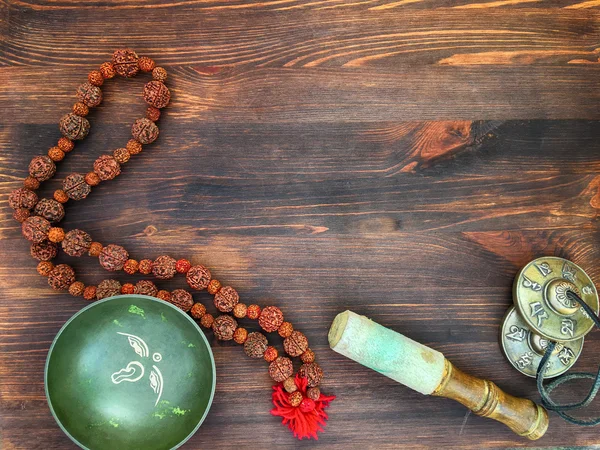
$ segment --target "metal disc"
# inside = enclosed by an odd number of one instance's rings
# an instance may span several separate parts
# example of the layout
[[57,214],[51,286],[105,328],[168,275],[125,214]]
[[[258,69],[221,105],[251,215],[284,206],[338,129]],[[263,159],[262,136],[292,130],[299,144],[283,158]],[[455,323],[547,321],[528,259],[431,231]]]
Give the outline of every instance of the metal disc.
[[594,327],[594,323],[584,310],[576,303],[570,300],[566,293],[570,290],[579,295],[584,301],[597,315],[600,308],[598,293],[591,279],[580,267],[565,259],[557,257],[543,257],[535,260],[526,265],[518,274],[513,285],[513,301],[520,314],[532,331],[547,339],[559,342],[573,341],[582,338]]
[[[502,324],[500,340],[504,353],[513,366],[520,372],[529,377],[535,377],[540,362],[548,344],[547,340],[530,330],[527,325],[514,306],[511,306],[506,314]],[[558,343],[546,366],[544,378],[552,378],[560,375],[570,369],[575,363],[581,353],[584,341],[584,337],[567,342]]]

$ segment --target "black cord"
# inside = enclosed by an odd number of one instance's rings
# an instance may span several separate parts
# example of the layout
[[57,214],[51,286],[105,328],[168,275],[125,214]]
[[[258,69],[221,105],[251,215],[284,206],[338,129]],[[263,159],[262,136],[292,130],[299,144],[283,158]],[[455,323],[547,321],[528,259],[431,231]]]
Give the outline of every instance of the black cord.
[[[564,412],[577,409],[588,406],[594,399],[600,389],[600,366],[596,374],[583,372],[579,373],[563,374],[551,382],[544,386],[543,381],[543,374],[547,363],[556,346],[556,342],[550,341],[547,347],[544,355],[538,367],[536,377],[537,387],[541,397],[542,404],[546,409],[554,411],[565,420],[576,425],[589,426],[595,426],[600,424],[600,417],[587,420],[576,418]],[[586,397],[581,401],[576,403],[562,404],[557,403],[550,398],[550,393],[557,387],[564,383],[576,379],[590,379],[594,380],[592,387]],[[578,303],[586,312],[593,321],[596,327],[600,328],[600,320],[592,309],[574,292],[569,290],[566,294],[569,299]]]

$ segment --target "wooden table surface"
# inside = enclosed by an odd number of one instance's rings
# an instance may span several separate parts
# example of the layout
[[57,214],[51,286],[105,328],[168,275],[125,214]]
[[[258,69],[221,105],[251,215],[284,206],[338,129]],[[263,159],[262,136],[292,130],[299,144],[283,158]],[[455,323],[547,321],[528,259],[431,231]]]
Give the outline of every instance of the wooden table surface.
[[[99,186],[85,202],[68,203],[64,229],[83,228],[99,241],[124,245],[136,259],[168,254],[207,264],[217,278],[237,288],[245,303],[278,304],[296,327],[306,333],[326,374],[322,390],[339,396],[330,409],[330,420],[318,443],[325,448],[460,448],[591,445],[599,442],[597,429],[572,426],[553,415],[547,435],[537,442],[525,441],[497,422],[468,414],[462,406],[446,399],[425,397],[330,351],[325,336],[335,314],[349,308],[445,353],[459,368],[492,381],[511,394],[538,400],[534,380],[519,374],[504,357],[498,343],[499,324],[511,301],[511,284],[518,269],[536,256],[559,255],[580,264],[600,285],[600,2],[596,0],[315,0],[267,0],[260,2],[237,0],[89,0],[7,0],[0,2],[0,447],[4,449],[75,449],[51,416],[44,396],[43,373],[47,351],[57,330],[86,302],[51,290],[40,275],[5,199],[20,184],[32,156],[45,153],[60,136],[56,124],[74,101],[74,89],[118,47],[128,46],[168,68],[172,102],[162,115],[160,139],[131,160],[117,179]],[[206,422],[184,448],[279,448],[314,446],[314,441],[297,442],[269,411],[271,386],[264,362],[247,358],[236,344],[216,342],[211,333],[218,374],[216,398]],[[107,82],[104,103],[91,114],[92,132],[60,165],[57,177],[40,191],[48,196],[70,172],[87,172],[98,154],[124,145],[132,122],[145,111],[140,92],[147,77]],[[109,276],[90,258],[69,259],[84,282],[96,283]],[[595,371],[600,332],[592,332],[574,369]],[[184,287],[180,280],[159,284],[164,288]],[[208,294],[196,294],[196,300],[209,301]]]

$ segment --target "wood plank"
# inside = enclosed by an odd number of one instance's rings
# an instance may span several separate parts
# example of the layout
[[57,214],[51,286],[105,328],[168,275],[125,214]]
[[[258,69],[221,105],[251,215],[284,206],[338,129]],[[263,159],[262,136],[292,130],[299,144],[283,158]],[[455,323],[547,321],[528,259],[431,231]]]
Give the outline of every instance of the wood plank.
[[[191,68],[170,69],[176,80],[169,84],[174,99],[165,114],[177,120],[247,123],[316,123],[396,122],[442,120],[576,119],[598,120],[599,81],[595,65],[576,64],[563,67],[516,66],[491,70],[479,65],[459,67],[449,66],[432,66],[418,70],[398,68],[392,72],[363,69],[278,69],[272,68],[237,70],[233,69],[207,75]],[[49,79],[40,85],[38,70],[34,68],[2,68],[0,72],[0,122],[7,124],[37,123],[56,123],[74,101],[73,89],[85,79],[85,71],[69,72],[67,76],[59,68],[48,72]],[[121,122],[123,111],[143,111],[140,95],[144,81],[140,78],[130,82],[110,83],[105,90],[106,108],[120,112],[110,117],[104,114],[103,120]],[[20,114],[13,114],[17,104]]]
[[[598,192],[600,167],[597,122],[510,122],[502,124],[477,123],[466,126],[462,122],[361,125],[234,125],[214,124],[190,125],[166,116],[160,140],[130,161],[115,181],[98,186],[87,200],[68,205],[81,226],[107,240],[106,223],[128,236],[141,236],[149,225],[160,231],[152,239],[173,239],[184,232],[201,236],[225,233],[244,235],[279,235],[334,234],[377,236],[416,231],[490,231],[507,230],[598,229],[598,210],[592,202]],[[8,167],[0,177],[4,196],[19,185],[29,159],[39,152],[40,141],[50,147],[56,134],[55,126],[30,126],[9,127],[7,140],[14,143],[2,153]],[[42,192],[47,195],[60,186],[60,179],[72,172],[87,173],[98,155],[128,139],[128,127],[99,123],[88,139],[62,162],[57,177]],[[5,239],[15,235],[9,206],[3,203],[0,236]],[[235,159],[229,157],[244,148]],[[182,208],[195,214],[182,214]],[[133,191],[137,201],[130,202]],[[75,226],[67,220],[65,227]]]
[[[117,48],[127,44],[142,54],[148,54],[164,65],[222,66],[319,67],[383,67],[394,71],[400,68],[434,65],[455,55],[497,52],[492,64],[522,64],[563,65],[575,58],[598,62],[599,11],[595,9],[515,8],[433,8],[439,3],[429,1],[406,4],[391,2],[366,2],[344,3],[342,8],[322,9],[341,5],[339,0],[304,2],[293,0],[273,0],[266,2],[196,1],[161,3],[161,7],[147,7],[133,2],[117,5],[71,2],[13,3],[5,11],[8,28],[0,55],[1,65],[37,65],[88,68],[101,62]],[[440,6],[485,6],[485,2],[448,1]],[[142,15],[144,27],[134,26]],[[561,4],[571,6],[578,3],[570,0]],[[106,24],[110,24],[111,33],[106,33]],[[512,59],[505,56],[520,51]],[[537,2],[524,5],[536,6]]]
[[15,7],[40,11],[66,10],[77,11],[83,9],[115,9],[119,10],[160,8],[167,10],[183,7],[216,11],[228,10],[232,11],[241,10],[260,11],[264,10],[283,11],[291,11],[301,9],[308,11],[315,9],[320,10],[362,8],[374,11],[400,8],[407,9],[428,9],[432,10],[448,7],[458,9],[529,8],[539,8],[590,9],[599,5],[593,0],[554,0],[539,2],[530,0],[468,1],[432,0],[372,0],[368,1],[354,0],[322,0],[307,2],[293,0],[247,1],[249,2],[218,0],[190,0],[183,2],[176,0],[167,1],[155,0],[140,0],[134,2],[130,0],[116,0],[109,3],[99,1],[63,0],[59,2],[51,0],[40,0],[14,1],[9,2]]

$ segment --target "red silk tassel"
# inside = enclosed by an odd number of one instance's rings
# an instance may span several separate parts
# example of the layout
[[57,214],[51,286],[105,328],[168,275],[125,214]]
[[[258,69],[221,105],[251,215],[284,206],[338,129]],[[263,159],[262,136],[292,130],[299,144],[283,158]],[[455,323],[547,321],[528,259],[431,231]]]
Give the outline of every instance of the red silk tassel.
[[[326,396],[321,393],[319,399],[314,402],[314,409],[305,412],[305,408],[292,406],[289,401],[289,395],[285,390],[282,383],[279,383],[273,387],[272,400],[275,408],[271,410],[271,414],[282,417],[282,424],[287,426],[296,438],[301,440],[305,438],[318,440],[317,432],[322,432],[328,418],[328,416],[324,410],[329,406],[330,402],[334,400],[336,396]],[[296,374],[295,384],[306,400],[307,383],[307,379]]]

